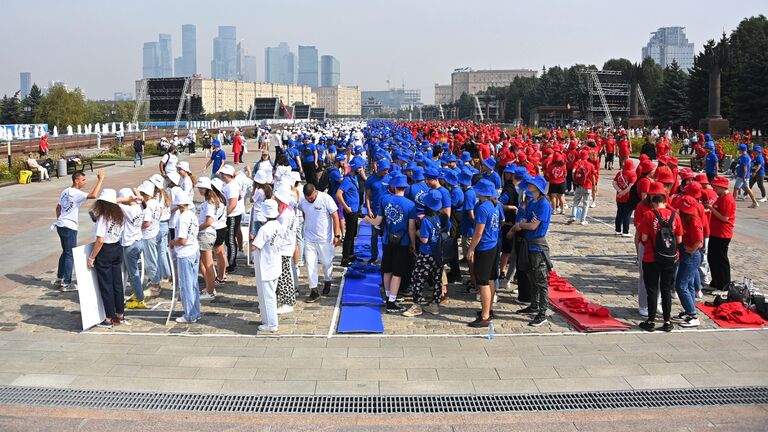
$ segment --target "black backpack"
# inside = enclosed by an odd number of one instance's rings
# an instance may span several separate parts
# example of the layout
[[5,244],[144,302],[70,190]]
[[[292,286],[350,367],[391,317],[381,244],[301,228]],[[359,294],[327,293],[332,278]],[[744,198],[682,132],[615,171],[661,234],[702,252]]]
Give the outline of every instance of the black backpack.
[[318,185],[317,189],[323,191],[327,191],[329,187],[329,169],[325,169],[322,173],[318,181]]
[[631,187],[629,192],[629,196],[627,204],[630,209],[634,211],[641,200],[637,187],[638,182],[636,181]]
[[662,264],[674,264],[677,259],[677,240],[673,229],[673,225],[676,212],[672,212],[668,220],[664,221],[659,212],[654,208],[653,212],[659,224],[659,228],[656,235],[656,239],[654,251],[655,262]]
[[427,218],[438,230],[437,246],[432,250],[431,255],[439,266],[450,261],[454,258],[455,249],[454,244],[455,239],[450,236],[448,228],[448,216],[442,213],[438,216],[434,216]]

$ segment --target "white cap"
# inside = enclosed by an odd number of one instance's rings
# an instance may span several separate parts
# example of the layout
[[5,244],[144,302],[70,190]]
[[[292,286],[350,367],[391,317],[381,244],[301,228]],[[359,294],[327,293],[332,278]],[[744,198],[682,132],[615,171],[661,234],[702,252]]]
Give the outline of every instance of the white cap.
[[278,204],[274,199],[269,199],[262,202],[261,207],[261,215],[265,218],[270,219],[275,219],[278,215]]
[[177,165],[177,169],[180,169],[186,171],[186,172],[191,174],[192,173],[189,163],[186,161],[180,161]]
[[181,176],[176,172],[171,172],[167,174],[168,181],[169,180],[175,185],[179,186],[181,181]]
[[224,184],[224,182],[219,178],[215,178],[211,180],[211,184],[212,188],[213,188],[220,192],[223,192]]
[[254,178],[254,182],[261,184],[265,184],[269,182],[269,177],[267,172],[263,170],[258,170],[255,175]]
[[153,196],[155,187],[154,183],[148,180],[144,182],[140,185],[139,185],[137,189],[142,193],[149,196]]
[[192,200],[188,193],[177,189],[178,192],[173,195],[172,200],[172,205],[176,206],[181,205],[192,205]]
[[114,204],[116,204],[116,200],[117,196],[116,191],[113,189],[103,189],[100,194],[97,200],[102,201],[108,202]]
[[220,168],[219,173],[220,174],[229,175],[234,177],[235,175],[235,169],[232,165],[226,164]]
[[156,187],[161,190],[165,188],[164,179],[160,174],[155,174],[150,177],[149,181]]
[[197,182],[195,186],[196,188],[211,189],[211,182],[210,178],[206,177],[200,177]]
[[118,195],[119,198],[125,198],[134,197],[134,195],[133,191],[129,188],[123,188],[119,190]]
[[295,195],[293,194],[289,183],[282,182],[276,189],[273,194],[274,197],[279,200],[285,204],[291,204],[295,199]]

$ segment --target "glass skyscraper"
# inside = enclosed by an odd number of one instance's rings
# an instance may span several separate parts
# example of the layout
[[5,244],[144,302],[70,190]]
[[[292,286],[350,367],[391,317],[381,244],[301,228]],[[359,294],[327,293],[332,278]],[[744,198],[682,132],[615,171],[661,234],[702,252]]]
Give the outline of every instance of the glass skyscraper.
[[651,33],[651,37],[647,45],[642,48],[642,59],[650,57],[663,68],[667,67],[676,61],[682,70],[686,71],[693,67],[694,57],[694,43],[689,43],[685,34],[685,27],[663,27]]
[[159,73],[159,63],[158,42],[146,42],[143,46],[143,65],[142,74],[143,78],[156,78],[160,77]]
[[334,87],[340,85],[340,63],[335,57],[328,55],[321,56],[321,87]]
[[167,34],[159,34],[158,51],[158,59],[159,77],[173,77],[172,42],[171,35]]
[[218,36],[213,39],[213,59],[211,62],[211,77],[215,79],[237,80],[237,56],[236,27],[232,26],[218,26]]
[[295,84],[295,69],[296,67],[295,56],[290,50],[289,46],[285,42],[281,42],[277,47],[269,47],[265,48],[265,81],[269,83],[291,84]]
[[191,24],[184,24],[182,27],[182,55],[174,60],[174,76],[180,77],[193,75],[197,73],[196,44],[196,26]]
[[298,50],[298,75],[297,84],[302,85],[306,85],[312,87],[317,87],[319,82],[319,67],[318,50],[313,46],[303,46],[299,45]]

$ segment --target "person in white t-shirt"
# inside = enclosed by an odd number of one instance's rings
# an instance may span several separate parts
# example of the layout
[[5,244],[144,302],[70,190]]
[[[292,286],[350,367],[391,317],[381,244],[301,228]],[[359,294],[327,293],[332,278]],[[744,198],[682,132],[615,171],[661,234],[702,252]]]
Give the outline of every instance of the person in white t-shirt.
[[139,260],[143,247],[143,236],[141,231],[144,220],[144,214],[143,209],[138,203],[133,191],[128,188],[122,188],[118,194],[118,204],[124,215],[123,230],[121,241],[121,245],[123,248],[123,258],[126,270],[126,275],[129,282],[134,293],[126,304],[126,308],[131,309],[142,309],[147,307],[144,301],[143,285],[139,265]]
[[304,214],[304,247],[305,261],[308,273],[310,293],[307,302],[316,302],[320,297],[318,290],[318,273],[317,266],[319,258],[322,268],[324,283],[322,295],[328,295],[331,290],[331,285],[335,247],[339,245],[341,241],[340,226],[338,214],[338,207],[328,193],[316,190],[314,185],[307,183],[303,188],[303,197],[299,204],[299,208]]
[[216,234],[215,223],[217,219],[217,212],[223,205],[218,196],[212,189],[211,180],[207,177],[200,177],[197,182],[196,187],[204,199],[200,207],[198,241],[200,249],[200,269],[206,283],[206,290],[201,292],[200,297],[200,301],[210,301],[215,299],[215,279],[213,251],[216,240]]
[[34,157],[34,153],[30,152],[27,160],[27,164],[30,169],[35,169],[39,172],[40,176],[40,182],[46,180],[50,181],[49,173],[47,168],[42,166],[38,163],[36,158]]
[[223,194],[225,183],[219,178],[212,178],[211,183],[212,189],[216,194],[221,204],[217,209],[214,224],[214,228],[216,232],[216,238],[213,251],[216,261],[216,271],[217,275],[215,279],[215,284],[223,284],[227,279],[226,275],[227,259],[224,245],[227,237],[227,208],[226,199]]
[[166,154],[162,156],[159,166],[160,174],[166,176],[171,173],[175,173],[177,170],[178,159],[177,154],[177,149],[175,145],[171,145]]
[[283,183],[273,192],[273,199],[278,203],[279,221],[283,230],[281,234],[283,240],[278,250],[282,257],[281,264],[281,273],[277,283],[277,294],[278,314],[289,313],[294,310],[297,288],[294,282],[296,275],[295,269],[299,256],[299,249],[297,239],[297,234],[300,229],[300,221],[293,208],[296,204],[296,197],[288,183]]
[[178,275],[178,286],[185,314],[175,320],[179,323],[194,323],[201,317],[200,306],[200,296],[198,280],[198,274],[200,254],[198,241],[199,223],[194,211],[190,209],[192,201],[186,193],[181,193],[173,196],[173,204],[177,209],[179,215],[174,229],[175,237],[169,244],[175,250]]
[[230,265],[226,268],[227,273],[233,273],[236,269],[236,264],[237,252],[240,248],[237,242],[238,236],[240,229],[242,215],[244,212],[244,200],[240,199],[241,189],[241,185],[239,181],[235,180],[235,170],[232,165],[226,164],[220,169],[219,174],[225,183],[223,193],[226,199],[227,213],[227,236],[225,242],[227,253],[227,261]]
[[[151,181],[147,180],[142,183],[136,190],[142,199],[143,212],[141,234],[142,232],[142,250],[144,257],[143,259],[146,278],[151,282],[155,277],[158,270],[158,248],[156,239],[160,230],[160,218],[162,213],[162,209],[160,203],[155,197],[155,186]],[[152,294],[150,289],[148,294]]]
[[[190,196],[190,198],[194,200],[195,191],[195,187],[194,187],[196,180],[192,173],[189,163],[186,161],[182,161],[177,164],[177,173],[181,176],[179,187]],[[194,209],[194,203],[191,208]]]
[[[172,201],[169,193],[166,187],[166,181],[164,177],[158,174],[153,174],[149,180],[155,187],[154,197],[160,210],[158,229],[155,239],[149,244],[156,249],[157,265],[156,270],[150,279],[150,289],[145,291],[145,296],[150,297],[155,297],[160,295],[161,285],[162,280],[171,277],[171,264],[169,260],[168,245],[170,228],[169,224],[171,216],[171,207]],[[179,176],[175,172],[172,176]]]
[[95,242],[87,261],[88,267],[95,269],[106,319],[97,325],[98,327],[107,328],[124,323],[124,309],[122,271],[123,250],[120,244],[124,227],[124,214],[117,203],[117,195],[115,189],[104,189],[100,194],[91,212],[96,221],[95,230]]
[[97,183],[93,190],[89,193],[81,191],[88,181],[83,171],[75,171],[72,175],[72,186],[62,191],[56,209],[57,220],[54,224],[62,247],[62,252],[58,261],[57,275],[54,284],[54,288],[58,288],[64,291],[73,291],[77,289],[76,285],[71,282],[74,263],[72,251],[77,245],[77,236],[79,224],[79,213],[80,205],[88,199],[94,199],[100,194],[104,179],[104,171],[100,169],[97,173]]
[[259,310],[262,323],[257,329],[261,332],[278,332],[277,302],[276,297],[277,283],[282,271],[281,267],[282,257],[279,250],[283,237],[280,233],[284,230],[282,226],[276,219],[278,215],[278,205],[275,200],[269,199],[262,202],[261,214],[266,221],[251,243],[251,250],[254,254],[254,266],[259,302]]

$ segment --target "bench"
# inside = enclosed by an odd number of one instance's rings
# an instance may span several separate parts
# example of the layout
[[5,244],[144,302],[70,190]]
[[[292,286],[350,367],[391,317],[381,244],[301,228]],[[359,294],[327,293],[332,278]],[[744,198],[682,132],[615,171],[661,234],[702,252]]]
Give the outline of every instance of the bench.
[[89,167],[91,172],[93,172],[93,159],[90,157],[86,157],[79,153],[69,153],[62,156],[67,162],[67,173],[59,173],[57,168],[57,177],[64,175],[68,175],[78,170],[84,170],[87,165]]
[[[32,176],[29,178],[30,182],[38,181],[42,181],[40,175],[40,173],[36,167],[34,168],[30,167],[28,162],[25,159],[24,163],[25,169],[32,172]],[[40,163],[40,161],[36,159],[36,160],[40,166],[45,166],[45,162],[48,162],[50,165],[49,171],[49,175],[51,174],[51,170],[54,169],[53,162],[48,158],[44,163]]]

